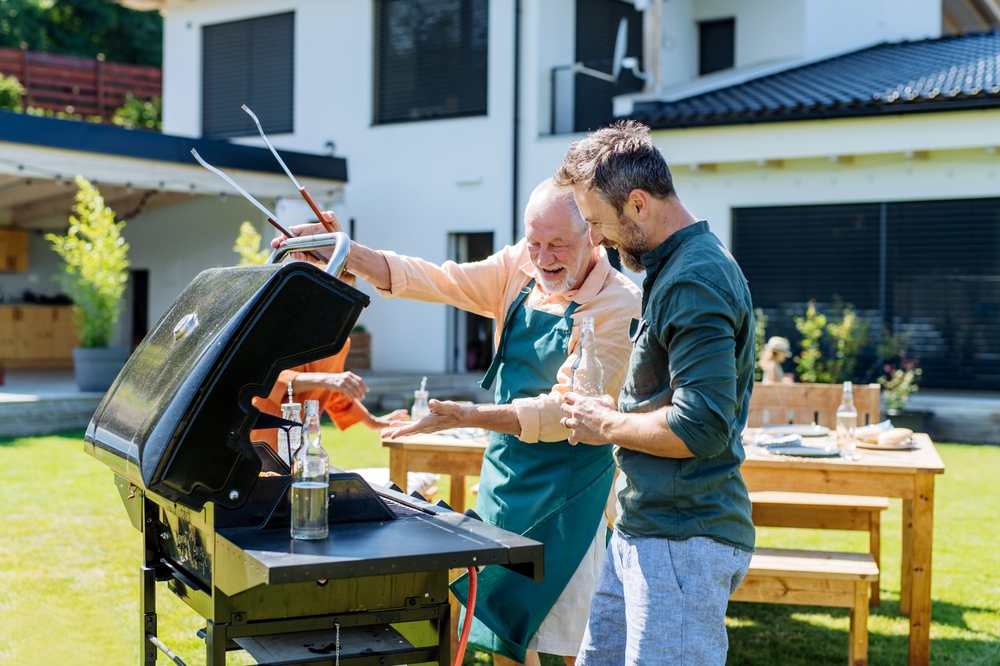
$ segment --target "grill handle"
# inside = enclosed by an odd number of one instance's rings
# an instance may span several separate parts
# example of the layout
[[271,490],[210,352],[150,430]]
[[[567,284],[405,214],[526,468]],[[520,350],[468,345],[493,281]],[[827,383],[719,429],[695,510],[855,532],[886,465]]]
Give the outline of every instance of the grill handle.
[[339,278],[345,265],[350,252],[351,241],[348,235],[342,231],[308,236],[289,238],[276,248],[268,260],[268,264],[276,264],[281,262],[289,252],[333,248],[333,252],[326,268],[327,273]]

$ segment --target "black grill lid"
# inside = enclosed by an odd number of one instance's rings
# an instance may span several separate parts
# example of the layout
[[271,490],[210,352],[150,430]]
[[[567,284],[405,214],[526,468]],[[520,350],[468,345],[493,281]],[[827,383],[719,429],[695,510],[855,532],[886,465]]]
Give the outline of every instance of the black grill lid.
[[136,485],[198,510],[208,500],[233,508],[245,501],[262,465],[248,437],[258,415],[251,398],[267,394],[281,370],[340,352],[362,309],[368,305],[368,296],[310,264],[297,262],[291,264],[211,269],[200,273],[185,289],[137,348],[97,409],[85,435],[87,451]]

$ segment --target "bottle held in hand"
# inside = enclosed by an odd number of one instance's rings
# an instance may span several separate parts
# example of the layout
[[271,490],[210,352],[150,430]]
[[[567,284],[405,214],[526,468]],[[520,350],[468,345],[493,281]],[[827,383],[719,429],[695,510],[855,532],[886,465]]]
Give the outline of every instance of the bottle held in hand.
[[604,395],[603,374],[603,366],[597,355],[597,347],[593,317],[582,317],[581,322],[581,331],[580,354],[572,367],[572,386],[575,393],[586,396],[597,397]]
[[291,537],[296,539],[315,540],[326,539],[329,531],[328,512],[329,459],[321,443],[318,401],[308,399],[305,403],[306,418],[302,428],[302,442],[293,460]]
[[851,381],[846,381],[843,385],[842,401],[836,413],[837,429],[837,442],[841,457],[849,459],[856,459],[856,448],[855,433],[857,422],[857,412],[853,400],[853,390]]

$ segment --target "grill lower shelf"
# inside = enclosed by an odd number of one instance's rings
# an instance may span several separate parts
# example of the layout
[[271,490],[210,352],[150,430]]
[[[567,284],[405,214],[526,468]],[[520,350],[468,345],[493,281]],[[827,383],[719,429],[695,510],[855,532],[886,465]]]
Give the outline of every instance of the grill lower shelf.
[[[368,663],[379,665],[389,665],[435,661],[437,654],[437,647],[417,648],[389,625],[369,625],[354,627],[341,627],[340,632],[340,662],[361,665]],[[289,666],[293,664],[333,664],[336,660],[336,629],[263,636],[234,638],[235,642],[255,659],[259,665],[280,666]]]

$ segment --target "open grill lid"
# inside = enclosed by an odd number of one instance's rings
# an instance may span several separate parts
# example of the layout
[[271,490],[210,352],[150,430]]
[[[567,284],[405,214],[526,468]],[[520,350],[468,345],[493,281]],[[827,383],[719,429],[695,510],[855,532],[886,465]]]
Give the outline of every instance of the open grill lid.
[[189,284],[137,348],[100,404],[85,435],[87,451],[136,485],[197,510],[210,500],[227,507],[238,507],[248,495],[262,465],[248,437],[260,412],[252,405],[252,397],[267,395],[281,370],[339,353],[363,308],[368,305],[369,296],[306,262],[288,264],[211,269],[202,272]]

